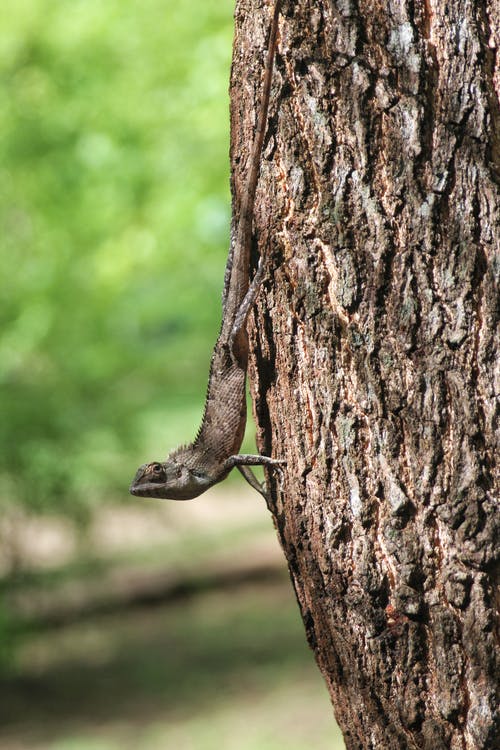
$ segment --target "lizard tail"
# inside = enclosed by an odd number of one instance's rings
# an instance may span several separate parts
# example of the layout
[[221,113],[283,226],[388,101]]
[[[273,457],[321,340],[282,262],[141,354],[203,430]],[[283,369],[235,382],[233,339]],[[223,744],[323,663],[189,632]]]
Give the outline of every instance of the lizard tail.
[[[224,318],[223,325],[227,321],[233,326],[236,314],[246,295],[249,283],[250,250],[251,244],[254,200],[260,171],[260,158],[267,125],[268,109],[277,41],[281,0],[276,0],[270,28],[268,45],[263,77],[263,83],[254,139],[249,156],[247,178],[241,201],[237,227],[231,243],[233,251],[230,255],[226,276],[226,286],[224,298]],[[224,333],[229,336],[229,330]]]

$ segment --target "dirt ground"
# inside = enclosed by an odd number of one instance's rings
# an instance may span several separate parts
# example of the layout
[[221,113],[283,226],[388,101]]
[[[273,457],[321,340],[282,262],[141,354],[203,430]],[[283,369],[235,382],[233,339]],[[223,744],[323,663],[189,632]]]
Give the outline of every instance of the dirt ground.
[[[256,493],[234,491],[231,485],[192,503],[160,503],[153,501],[99,509],[84,536],[56,519],[17,519],[15,554],[26,572],[5,592],[8,602],[28,628],[18,643],[11,669],[0,678],[0,749],[5,750],[163,750],[338,750],[343,747],[324,684],[309,650],[284,561],[266,508]],[[13,562],[4,553],[4,566]]]

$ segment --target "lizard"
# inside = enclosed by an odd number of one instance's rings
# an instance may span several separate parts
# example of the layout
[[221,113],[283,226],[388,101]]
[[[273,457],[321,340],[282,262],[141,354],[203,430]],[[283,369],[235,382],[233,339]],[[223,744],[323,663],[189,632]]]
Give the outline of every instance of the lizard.
[[180,500],[193,499],[224,479],[235,466],[253,488],[260,492],[268,502],[267,493],[250,469],[251,465],[281,466],[284,462],[262,455],[239,454],[246,424],[246,377],[249,349],[246,321],[263,277],[263,261],[261,257],[256,273],[250,283],[250,262],[254,201],[260,170],[260,161],[266,125],[277,40],[280,0],[276,0],[270,26],[268,47],[263,76],[262,91],[254,139],[250,153],[247,177],[242,196],[236,230],[232,232],[225,274],[220,332],[212,353],[206,399],[201,425],[194,441],[173,450],[164,461],[153,461],[140,466],[130,486],[130,493],[135,496]]

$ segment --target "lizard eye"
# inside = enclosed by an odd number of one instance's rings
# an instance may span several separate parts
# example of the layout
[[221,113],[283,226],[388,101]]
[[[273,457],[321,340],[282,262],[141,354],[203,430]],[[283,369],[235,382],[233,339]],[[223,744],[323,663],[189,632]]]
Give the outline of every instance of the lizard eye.
[[150,469],[151,467],[152,472],[157,475],[161,475],[163,472],[163,468],[161,464],[157,463],[152,463]]

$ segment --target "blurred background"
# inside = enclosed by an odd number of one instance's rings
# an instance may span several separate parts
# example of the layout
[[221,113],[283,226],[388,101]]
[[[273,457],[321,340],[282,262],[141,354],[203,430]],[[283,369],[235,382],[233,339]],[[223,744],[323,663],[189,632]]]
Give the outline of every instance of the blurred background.
[[[200,421],[211,352],[220,321],[220,302],[230,223],[228,86],[233,24],[233,0],[18,0],[0,5],[0,318],[0,589],[0,745],[1,749],[112,750],[119,748],[218,750],[342,748],[326,691],[307,644],[283,558],[264,501],[236,476],[193,503],[168,503],[130,498],[127,487],[139,463],[163,457],[173,446],[192,439]],[[245,447],[252,451],[252,428]]]

